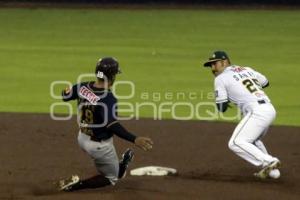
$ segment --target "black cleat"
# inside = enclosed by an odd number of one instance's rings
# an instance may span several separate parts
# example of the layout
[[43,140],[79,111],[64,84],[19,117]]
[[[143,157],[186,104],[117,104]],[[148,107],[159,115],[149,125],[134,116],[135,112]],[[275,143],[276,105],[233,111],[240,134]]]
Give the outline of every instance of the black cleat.
[[124,178],[126,175],[126,171],[130,162],[133,160],[134,154],[133,150],[129,149],[128,149],[123,153],[122,158],[121,162],[120,160],[119,169],[119,176],[117,177],[121,178]]

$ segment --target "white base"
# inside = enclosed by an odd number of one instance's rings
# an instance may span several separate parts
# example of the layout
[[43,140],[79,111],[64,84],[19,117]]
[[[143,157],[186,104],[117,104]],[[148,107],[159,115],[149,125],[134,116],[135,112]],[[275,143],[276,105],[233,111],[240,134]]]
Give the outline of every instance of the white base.
[[145,167],[137,168],[130,171],[130,175],[135,176],[146,176],[144,175],[151,176],[160,176],[175,175],[177,172],[177,170],[173,168],[164,167],[158,166],[147,166]]

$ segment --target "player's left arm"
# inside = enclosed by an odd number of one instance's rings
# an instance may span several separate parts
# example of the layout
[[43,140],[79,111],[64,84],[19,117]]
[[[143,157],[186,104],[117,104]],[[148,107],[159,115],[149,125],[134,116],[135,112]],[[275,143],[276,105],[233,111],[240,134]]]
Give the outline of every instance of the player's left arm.
[[106,117],[107,123],[106,128],[119,137],[130,142],[134,143],[136,136],[125,129],[120,123],[117,119],[118,112],[117,111],[117,99],[110,93],[108,93],[106,97],[102,99],[103,102],[106,106],[106,112],[104,112],[102,118],[105,119]]
[[220,103],[216,103],[218,111],[221,112],[226,112],[227,108],[231,106],[229,106],[229,101],[225,101],[227,102]]
[[115,121],[113,122],[107,126],[108,129],[114,132],[114,134],[123,139],[133,143],[144,150],[147,151],[151,149],[152,149],[153,142],[151,138],[145,137],[136,136],[132,133],[131,133],[124,128],[118,121]]
[[219,112],[226,112],[227,108],[229,107],[229,103],[227,91],[225,87],[225,84],[223,80],[219,77],[217,77],[216,79],[215,77],[215,81],[214,85],[215,89],[215,93],[216,105]]
[[150,138],[144,137],[140,137],[130,132],[124,127],[121,124],[117,119],[117,102],[116,98],[111,95],[108,95],[107,97],[103,99],[103,100],[107,106],[107,118],[108,122],[106,127],[109,130],[119,137],[125,140],[133,143],[139,147],[146,151],[151,149],[153,144],[153,142]]
[[134,143],[134,141],[135,141],[137,137],[133,134],[128,131],[121,125],[119,121],[114,121],[109,124],[108,124],[107,128],[110,130],[116,135],[121,138],[130,142]]

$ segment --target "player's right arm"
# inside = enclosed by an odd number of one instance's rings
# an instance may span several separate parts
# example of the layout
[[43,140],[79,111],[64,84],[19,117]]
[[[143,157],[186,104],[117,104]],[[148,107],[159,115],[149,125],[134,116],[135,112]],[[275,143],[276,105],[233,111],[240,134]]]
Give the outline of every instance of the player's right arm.
[[64,101],[68,101],[73,100],[78,98],[78,85],[74,85],[71,87],[69,87],[62,91],[62,100]]
[[224,82],[221,78],[220,76],[215,78],[214,86],[215,90],[215,95],[216,105],[219,112],[225,112],[227,110],[229,102],[228,97],[228,95],[225,86]]

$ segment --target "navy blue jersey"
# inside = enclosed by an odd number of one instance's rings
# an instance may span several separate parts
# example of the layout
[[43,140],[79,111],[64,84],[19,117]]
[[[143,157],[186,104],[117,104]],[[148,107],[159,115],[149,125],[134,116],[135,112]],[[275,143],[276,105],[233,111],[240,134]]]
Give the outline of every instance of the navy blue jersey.
[[117,121],[117,100],[113,94],[110,90],[101,88],[97,88],[93,86],[95,82],[83,82],[75,85],[71,88],[65,90],[62,95],[64,101],[77,100],[78,104],[78,116],[79,126],[82,132],[95,138],[99,140],[103,139],[107,139],[113,136],[113,133],[106,127],[116,121]]

